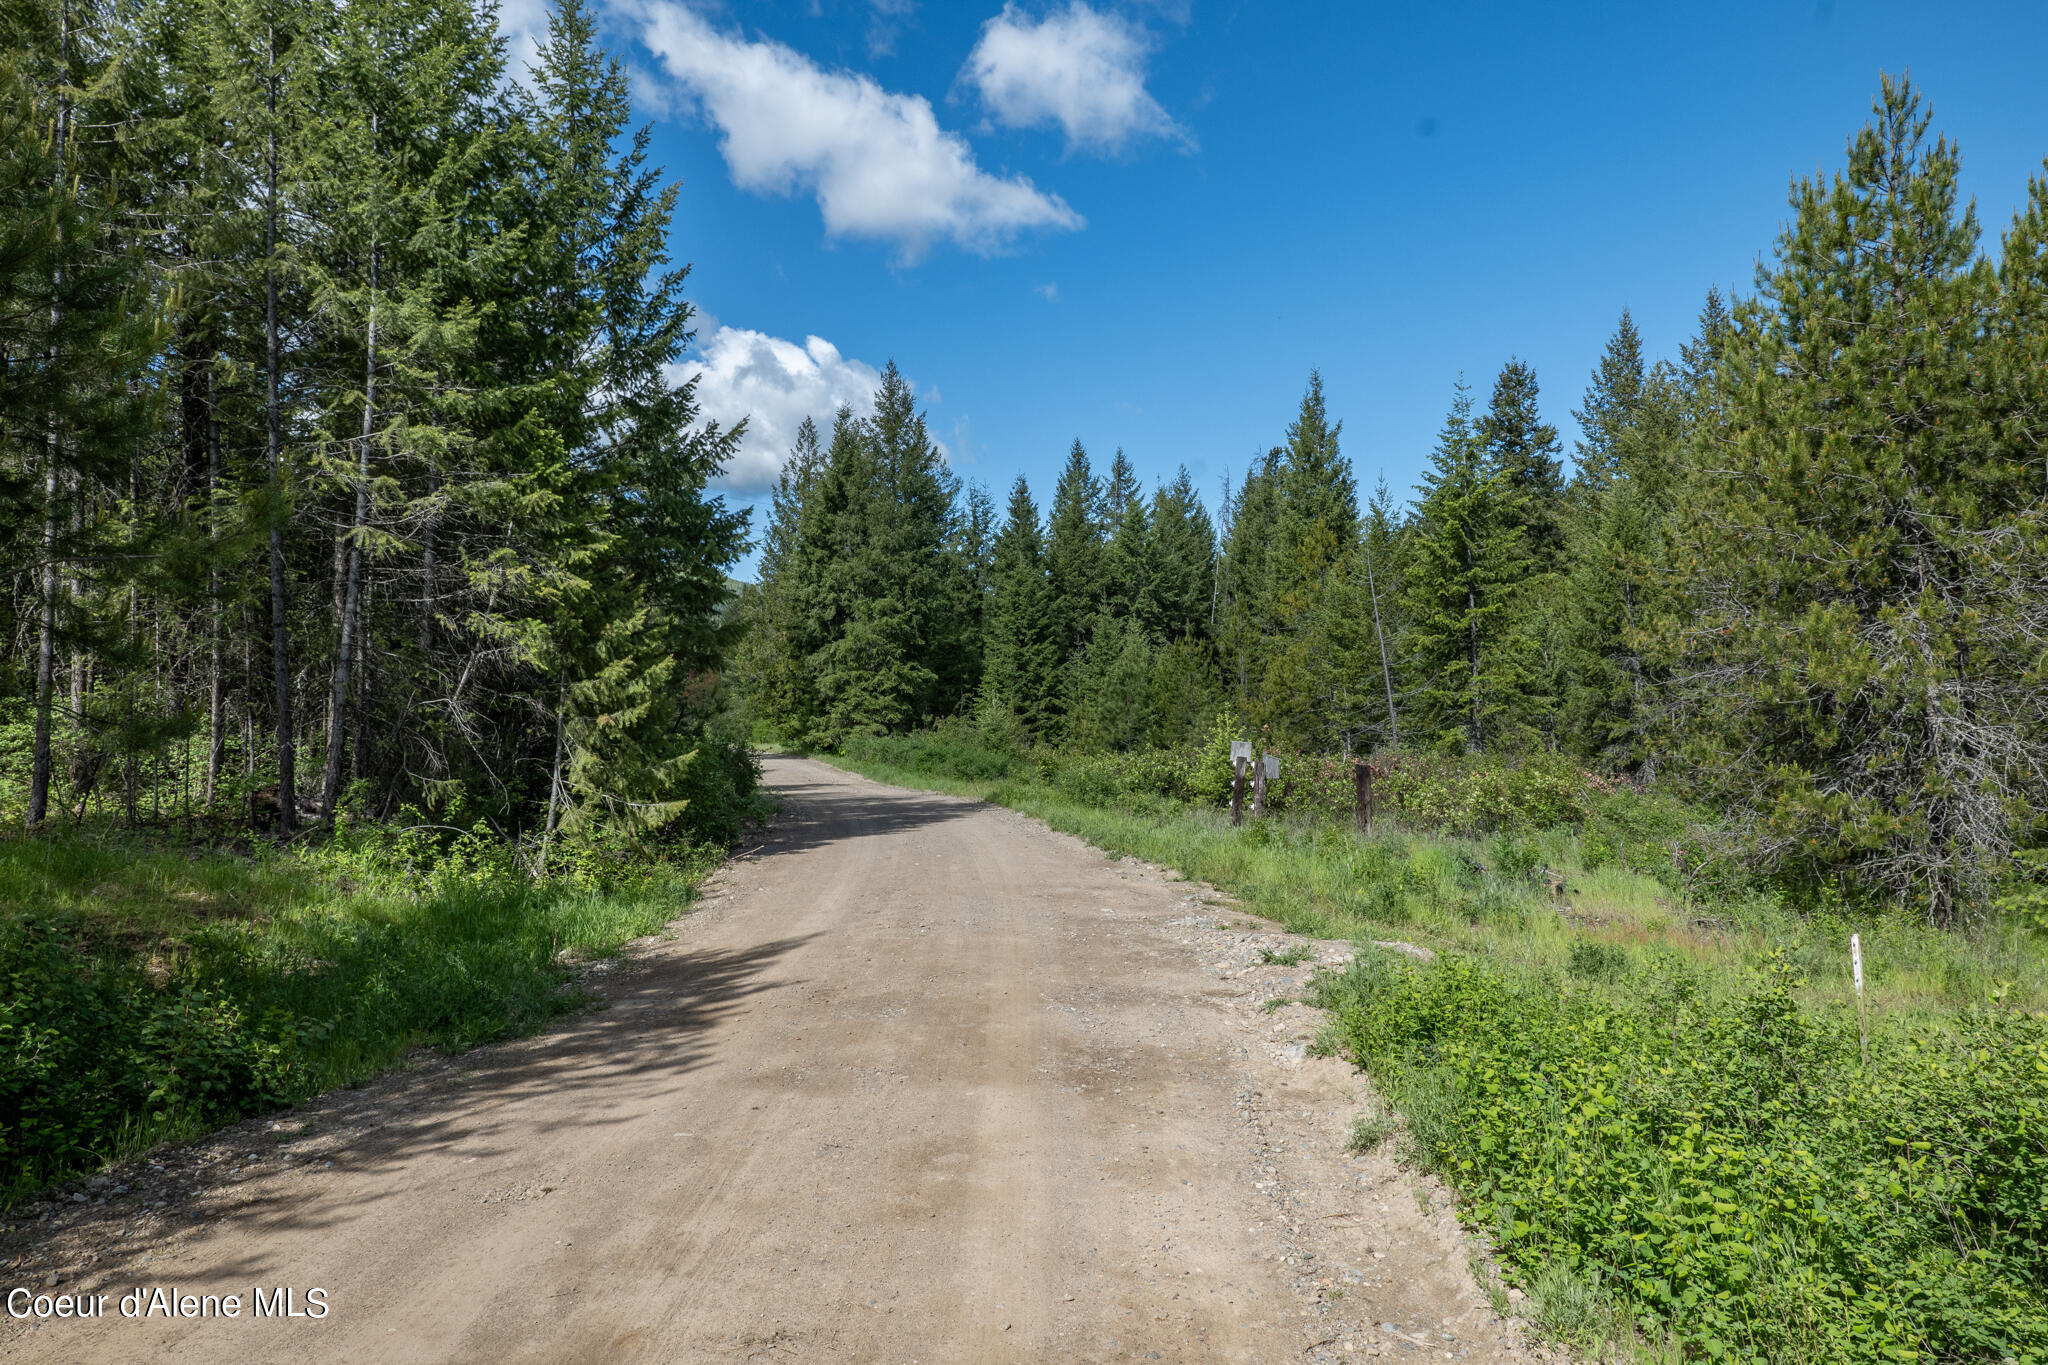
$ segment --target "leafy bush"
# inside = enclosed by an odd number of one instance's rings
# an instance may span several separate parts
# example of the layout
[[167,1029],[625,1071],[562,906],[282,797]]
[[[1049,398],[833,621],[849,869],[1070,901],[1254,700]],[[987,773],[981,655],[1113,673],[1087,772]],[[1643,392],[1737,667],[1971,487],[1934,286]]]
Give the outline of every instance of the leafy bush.
[[1379,798],[1406,822],[1432,830],[1471,835],[1583,824],[1591,813],[1596,792],[1612,789],[1612,785],[1563,759],[1540,755],[1521,759],[1405,754],[1387,761],[1377,783]]
[[1574,976],[1594,980],[1615,980],[1625,975],[1629,966],[1628,953],[1618,945],[1587,939],[1576,939],[1571,943],[1566,969]]
[[604,953],[667,922],[688,898],[693,866],[636,855],[627,895],[615,871],[533,885],[512,849],[492,836],[430,829],[355,829],[320,849],[256,861],[151,848],[140,841],[53,835],[0,841],[0,984],[0,1203],[150,1139],[209,1128],[373,1073],[418,1044],[464,1046],[531,1029],[580,1001],[561,952]]
[[698,742],[695,757],[684,770],[679,789],[671,795],[688,801],[682,816],[663,832],[668,846],[676,843],[729,845],[738,840],[746,826],[763,818],[765,811],[760,793],[761,770],[758,758],[749,743],[736,735],[707,731]]
[[2037,1363],[2048,1359],[2048,1016],[1989,1005],[1934,1023],[1879,1024],[1864,1068],[1852,1010],[1801,1007],[1793,994],[1801,983],[1780,955],[1742,989],[1709,995],[1691,968],[1667,958],[1632,976],[1626,992],[1599,984],[1616,966],[1602,953],[1575,956],[1573,982],[1448,954],[1428,966],[1370,953],[1319,985],[1318,1002],[1333,1009],[1342,1046],[1410,1116],[1410,1128],[1434,1164],[1465,1193],[1464,1216],[1496,1233],[1502,1255],[1529,1279],[1547,1266],[1565,1266],[1699,1358],[1751,1360],[1921,1360]]
[[976,736],[963,730],[932,730],[900,735],[857,735],[846,738],[840,752],[855,762],[891,766],[920,776],[949,778],[967,781],[998,780],[1018,774],[1022,763],[1017,753],[986,747]]

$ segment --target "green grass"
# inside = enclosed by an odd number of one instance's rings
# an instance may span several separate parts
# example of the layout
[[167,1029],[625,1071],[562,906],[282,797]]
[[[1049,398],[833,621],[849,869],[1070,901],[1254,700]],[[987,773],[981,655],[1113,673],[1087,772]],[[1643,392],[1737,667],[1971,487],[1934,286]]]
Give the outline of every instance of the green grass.
[[0,1202],[163,1139],[187,1137],[246,1115],[370,1077],[421,1044],[458,1048],[533,1029],[582,1002],[576,963],[608,955],[680,914],[716,856],[709,850],[621,875],[596,875],[594,866],[535,887],[507,853],[486,839],[361,832],[312,851],[237,854],[105,830],[0,838],[0,1187]]
[[[1175,868],[1293,931],[1320,938],[1410,941],[1438,952],[1431,964],[1366,950],[1342,976],[1321,975],[1313,999],[1332,1013],[1316,1047],[1358,1062],[1403,1117],[1402,1150],[1460,1192],[1459,1215],[1488,1237],[1542,1332],[1586,1350],[1675,1360],[2048,1362],[2048,980],[2037,931],[2002,919],[1973,934],[1942,932],[1907,917],[1826,904],[1798,915],[1766,887],[1708,883],[1629,830],[1669,829],[1669,810],[1635,811],[1626,791],[1578,804],[1572,822],[1534,828],[1504,819],[1485,838],[1385,827],[1368,838],[1339,823],[1295,816],[1233,828],[1224,812],[1117,783],[1114,762],[1040,755],[995,773],[947,768],[948,740],[867,741],[834,761],[875,778],[999,802],[1108,850]],[[1870,1061],[1863,1061],[1846,948],[1850,931],[1863,937],[1870,1022]]]
[[[1581,835],[1568,827],[1469,839],[1384,826],[1370,838],[1332,822],[1276,819],[1233,829],[1226,813],[1143,792],[1117,792],[1104,805],[1074,797],[1026,761],[1009,759],[1005,776],[963,775],[947,769],[944,748],[908,745],[916,762],[890,762],[888,741],[867,740],[861,753],[819,756],[876,780],[994,802],[1032,816],[1114,854],[1142,858],[1216,886],[1250,910],[1294,932],[1325,939],[1400,938],[1434,949],[1482,954],[1533,969],[1567,973],[1582,944],[1600,944],[1620,969],[1672,952],[1708,971],[1752,971],[1774,952],[1786,954],[1806,981],[1799,994],[1813,1003],[1852,999],[1848,935],[1860,932],[1872,1011],[1938,1012],[1967,1007],[1999,994],[2009,1007],[2048,1008],[2048,966],[2037,936],[2015,923],[1995,923],[1972,935],[1939,930],[1903,916],[1793,913],[1766,892],[1715,898],[1607,860],[1588,868]],[[1555,897],[1523,867],[1555,869],[1565,882],[1566,896]],[[976,755],[972,769],[992,767],[995,761]]]
[[1376,1150],[1398,1129],[1399,1120],[1375,1100],[1371,1105],[1368,1112],[1354,1117],[1347,1137],[1346,1150],[1353,1154],[1366,1154]]

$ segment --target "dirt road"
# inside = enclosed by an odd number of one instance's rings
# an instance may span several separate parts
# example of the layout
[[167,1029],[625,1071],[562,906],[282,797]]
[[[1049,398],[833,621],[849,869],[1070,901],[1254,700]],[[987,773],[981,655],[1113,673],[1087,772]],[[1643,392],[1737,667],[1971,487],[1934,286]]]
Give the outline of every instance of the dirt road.
[[[597,980],[611,1003],[541,1037],[441,1060],[115,1173],[11,1231],[0,1287],[108,1295],[105,1321],[0,1322],[0,1355],[34,1361],[740,1361],[1305,1361],[1380,1355],[1500,1361],[1522,1355],[1476,1289],[1453,1219],[1387,1157],[1343,1153],[1358,1082],[1339,1063],[1302,1060],[1311,1011],[1259,1007],[1305,981],[1307,967],[1261,965],[1259,949],[1282,941],[1196,885],[1098,852],[1003,809],[874,784],[813,762],[775,758],[767,774],[787,804],[760,846],[715,878],[704,906]],[[136,1287],[242,1298],[240,1318],[121,1318],[119,1296]],[[325,1317],[253,1318],[256,1288],[290,1287],[300,1313],[324,1289]]]

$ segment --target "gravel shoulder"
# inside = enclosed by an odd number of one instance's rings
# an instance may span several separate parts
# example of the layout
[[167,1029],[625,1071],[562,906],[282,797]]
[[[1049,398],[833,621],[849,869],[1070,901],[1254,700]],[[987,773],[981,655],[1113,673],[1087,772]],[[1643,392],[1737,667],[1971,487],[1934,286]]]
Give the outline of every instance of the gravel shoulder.
[[[135,1161],[10,1213],[0,1237],[0,1288],[108,1296],[105,1319],[27,1323],[0,1316],[0,1357],[38,1361],[1036,1361],[1332,1361],[1378,1356],[1501,1362],[1540,1358],[1491,1307],[1442,1190],[1391,1160],[1343,1150],[1366,1083],[1342,1063],[1304,1055],[1319,1013],[1265,1002],[1299,993],[1313,964],[1268,965],[1260,952],[1295,942],[1169,871],[1111,857],[1010,811],[881,785],[809,760],[770,758],[766,774],[786,805],[759,844],[714,877],[700,908],[592,979],[607,1004],[546,1034],[450,1058],[428,1054],[379,1082]],[[160,1287],[193,1297],[239,1295],[240,1317],[121,1317],[120,1295]],[[301,1314],[323,1289],[325,1317],[254,1317],[256,1289],[290,1288]],[[1320,962],[1340,961],[1349,945],[1316,943]]]

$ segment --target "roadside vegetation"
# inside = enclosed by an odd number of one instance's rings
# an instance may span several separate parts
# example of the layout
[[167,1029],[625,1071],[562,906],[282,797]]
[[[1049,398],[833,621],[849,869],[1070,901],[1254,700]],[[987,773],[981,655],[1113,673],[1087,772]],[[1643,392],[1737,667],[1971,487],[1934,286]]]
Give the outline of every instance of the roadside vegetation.
[[723,856],[722,842],[583,840],[556,851],[549,875],[537,880],[525,852],[478,824],[474,830],[345,825],[330,839],[299,850],[195,843],[174,830],[84,829],[0,840],[0,1208],[44,1185],[162,1141],[193,1138],[225,1123],[368,1079],[422,1045],[457,1049],[531,1031],[590,1000],[580,985],[581,969],[684,913],[702,876]]
[[708,488],[737,447],[676,373],[692,324],[669,234],[677,198],[637,136],[627,78],[578,0],[552,5],[533,61],[509,64],[492,7],[410,0],[312,0],[258,17],[234,4],[30,2],[0,12],[0,810],[0,978],[0,1203],[117,1155],[365,1078],[419,1044],[459,1047],[531,1028],[580,1000],[575,968],[680,913],[698,876],[758,810],[753,756],[720,726],[733,566],[746,550],[747,516]]
[[[850,738],[831,761],[878,779],[996,801],[1109,850],[1172,867],[1301,934],[1364,944],[1349,970],[1320,976],[1309,998],[1332,1013],[1319,1045],[1365,1067],[1404,1131],[1404,1151],[1461,1193],[1460,1215],[1490,1238],[1542,1329],[1592,1351],[1708,1359],[2040,1361],[2048,1357],[2048,980],[2039,925],[2005,912],[1970,935],[1931,927],[1922,915],[1837,899],[1800,909],[1766,879],[1717,862],[1728,834],[1707,812],[1558,761],[1422,758],[1390,764],[1379,824],[1361,835],[1339,784],[1291,783],[1269,817],[1234,828],[1219,790],[1228,784],[1227,743],[1114,756],[1003,748],[964,724],[919,734]],[[1865,948],[1869,1061],[1865,1063],[1847,951],[1851,931]],[[1435,952],[1427,964],[1369,944],[1402,939]],[[1383,1110],[1355,1138],[1376,1145],[1397,1129]]]
[[[802,432],[776,490],[736,674],[757,729],[875,776],[994,799],[1110,849],[1177,868],[1304,935],[1425,945],[1429,962],[1372,950],[1315,989],[1332,1022],[1321,1043],[1369,1070],[1405,1125],[1404,1149],[1454,1184],[1548,1332],[1591,1348],[1705,1360],[2048,1362],[2048,982],[2039,954],[2048,924],[2048,447],[2048,175],[2034,177],[1994,241],[1959,189],[1962,160],[1907,81],[1887,78],[1837,172],[1801,177],[1748,297],[1707,292],[1696,331],[1656,360],[1624,311],[1574,412],[1581,435],[1568,457],[1530,364],[1510,357],[1486,389],[1450,382],[1450,408],[1411,498],[1360,486],[1318,374],[1271,449],[1250,458],[1211,516],[1185,467],[1146,490],[1121,449],[1101,476],[1077,438],[1042,515],[1023,478],[1000,503],[894,436],[912,425],[899,397]],[[1266,816],[1235,829],[1226,814],[1232,742],[1281,760]],[[1356,764],[1370,764],[1379,817],[1368,836],[1352,820]],[[1849,957],[1853,933],[1865,958],[1861,1012]]]

